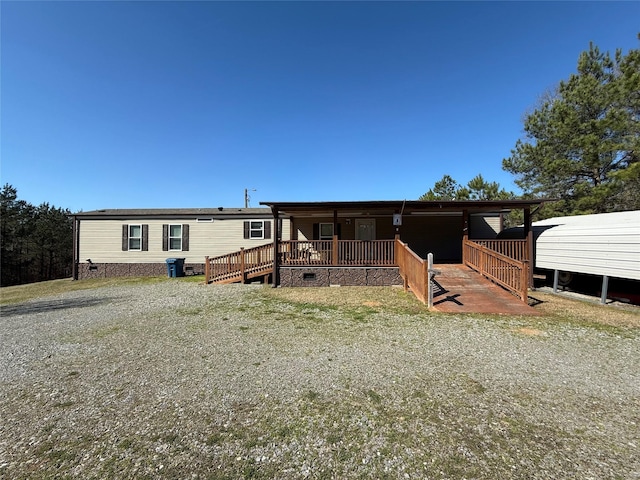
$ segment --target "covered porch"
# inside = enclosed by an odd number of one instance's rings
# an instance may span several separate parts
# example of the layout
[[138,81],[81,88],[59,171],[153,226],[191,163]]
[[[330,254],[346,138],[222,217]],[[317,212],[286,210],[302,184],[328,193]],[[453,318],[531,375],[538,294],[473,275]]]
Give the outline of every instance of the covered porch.
[[[525,301],[527,289],[531,281],[530,261],[532,248],[531,221],[532,213],[543,201],[510,200],[506,201],[464,201],[434,202],[412,201],[333,202],[260,202],[271,208],[274,219],[274,243],[235,253],[236,258],[207,259],[207,278],[214,282],[219,272],[227,272],[227,281],[238,281],[238,270],[242,270],[240,282],[263,275],[275,286],[384,285],[402,284],[425,303],[429,284],[426,259],[428,253],[432,253],[437,264],[461,264],[478,272]],[[515,209],[521,209],[525,220],[522,240],[496,240],[497,235],[503,228],[503,214]],[[290,222],[291,239],[283,239],[281,234],[283,221]]]

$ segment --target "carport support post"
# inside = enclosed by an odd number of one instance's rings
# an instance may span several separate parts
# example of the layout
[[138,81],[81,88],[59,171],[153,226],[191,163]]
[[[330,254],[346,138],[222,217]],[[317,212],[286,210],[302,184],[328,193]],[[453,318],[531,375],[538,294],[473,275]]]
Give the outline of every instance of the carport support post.
[[554,270],[553,290],[553,293],[557,293],[558,289],[559,277],[559,270],[555,269],[557,270]]
[[603,275],[602,288],[600,303],[604,305],[606,302],[608,291],[608,287],[609,277],[605,275]]

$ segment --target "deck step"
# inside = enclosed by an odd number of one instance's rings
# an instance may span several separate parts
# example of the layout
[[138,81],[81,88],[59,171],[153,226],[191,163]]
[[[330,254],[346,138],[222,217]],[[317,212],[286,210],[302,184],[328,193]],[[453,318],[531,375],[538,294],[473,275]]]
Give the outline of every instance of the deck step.
[[236,272],[224,273],[209,279],[210,283],[222,284],[239,283],[250,279],[269,275],[273,270],[273,263],[264,265],[261,265],[257,267],[250,267],[245,268],[244,274],[240,272]]

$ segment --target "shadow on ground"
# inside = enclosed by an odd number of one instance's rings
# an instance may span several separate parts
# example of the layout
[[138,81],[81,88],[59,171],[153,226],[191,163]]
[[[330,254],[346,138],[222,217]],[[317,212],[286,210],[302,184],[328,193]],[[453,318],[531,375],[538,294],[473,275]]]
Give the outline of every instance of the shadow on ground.
[[50,312],[74,308],[86,308],[108,303],[113,299],[109,297],[103,298],[91,298],[44,300],[11,305],[0,306],[0,316],[10,316],[25,315]]

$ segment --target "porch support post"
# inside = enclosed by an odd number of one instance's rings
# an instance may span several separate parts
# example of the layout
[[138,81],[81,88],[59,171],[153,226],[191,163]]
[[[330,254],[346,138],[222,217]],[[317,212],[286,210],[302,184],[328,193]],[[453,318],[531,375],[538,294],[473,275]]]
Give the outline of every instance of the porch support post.
[[462,263],[466,265],[465,250],[465,244],[469,237],[469,213],[467,209],[464,209],[462,213],[463,213],[462,218],[462,234],[463,232],[462,239],[463,239],[462,244]]
[[273,241],[273,263],[272,284],[272,288],[276,288],[280,284],[279,269],[280,265],[279,244],[279,240],[281,236],[280,227],[279,216],[279,212],[276,208],[272,208],[273,218],[274,216]]
[[338,256],[339,252],[338,245],[338,237],[337,233],[338,229],[338,214],[337,210],[334,210],[333,215],[333,228],[332,251],[332,265],[339,265],[339,260]]
[[524,235],[526,239],[527,243],[527,251],[529,267],[529,274],[528,283],[530,288],[533,288],[533,269],[534,265],[533,250],[533,241],[532,220],[531,209],[527,206],[524,210]]
[[80,222],[74,214],[73,219],[73,255],[72,276],[73,280],[79,280],[79,244]]

